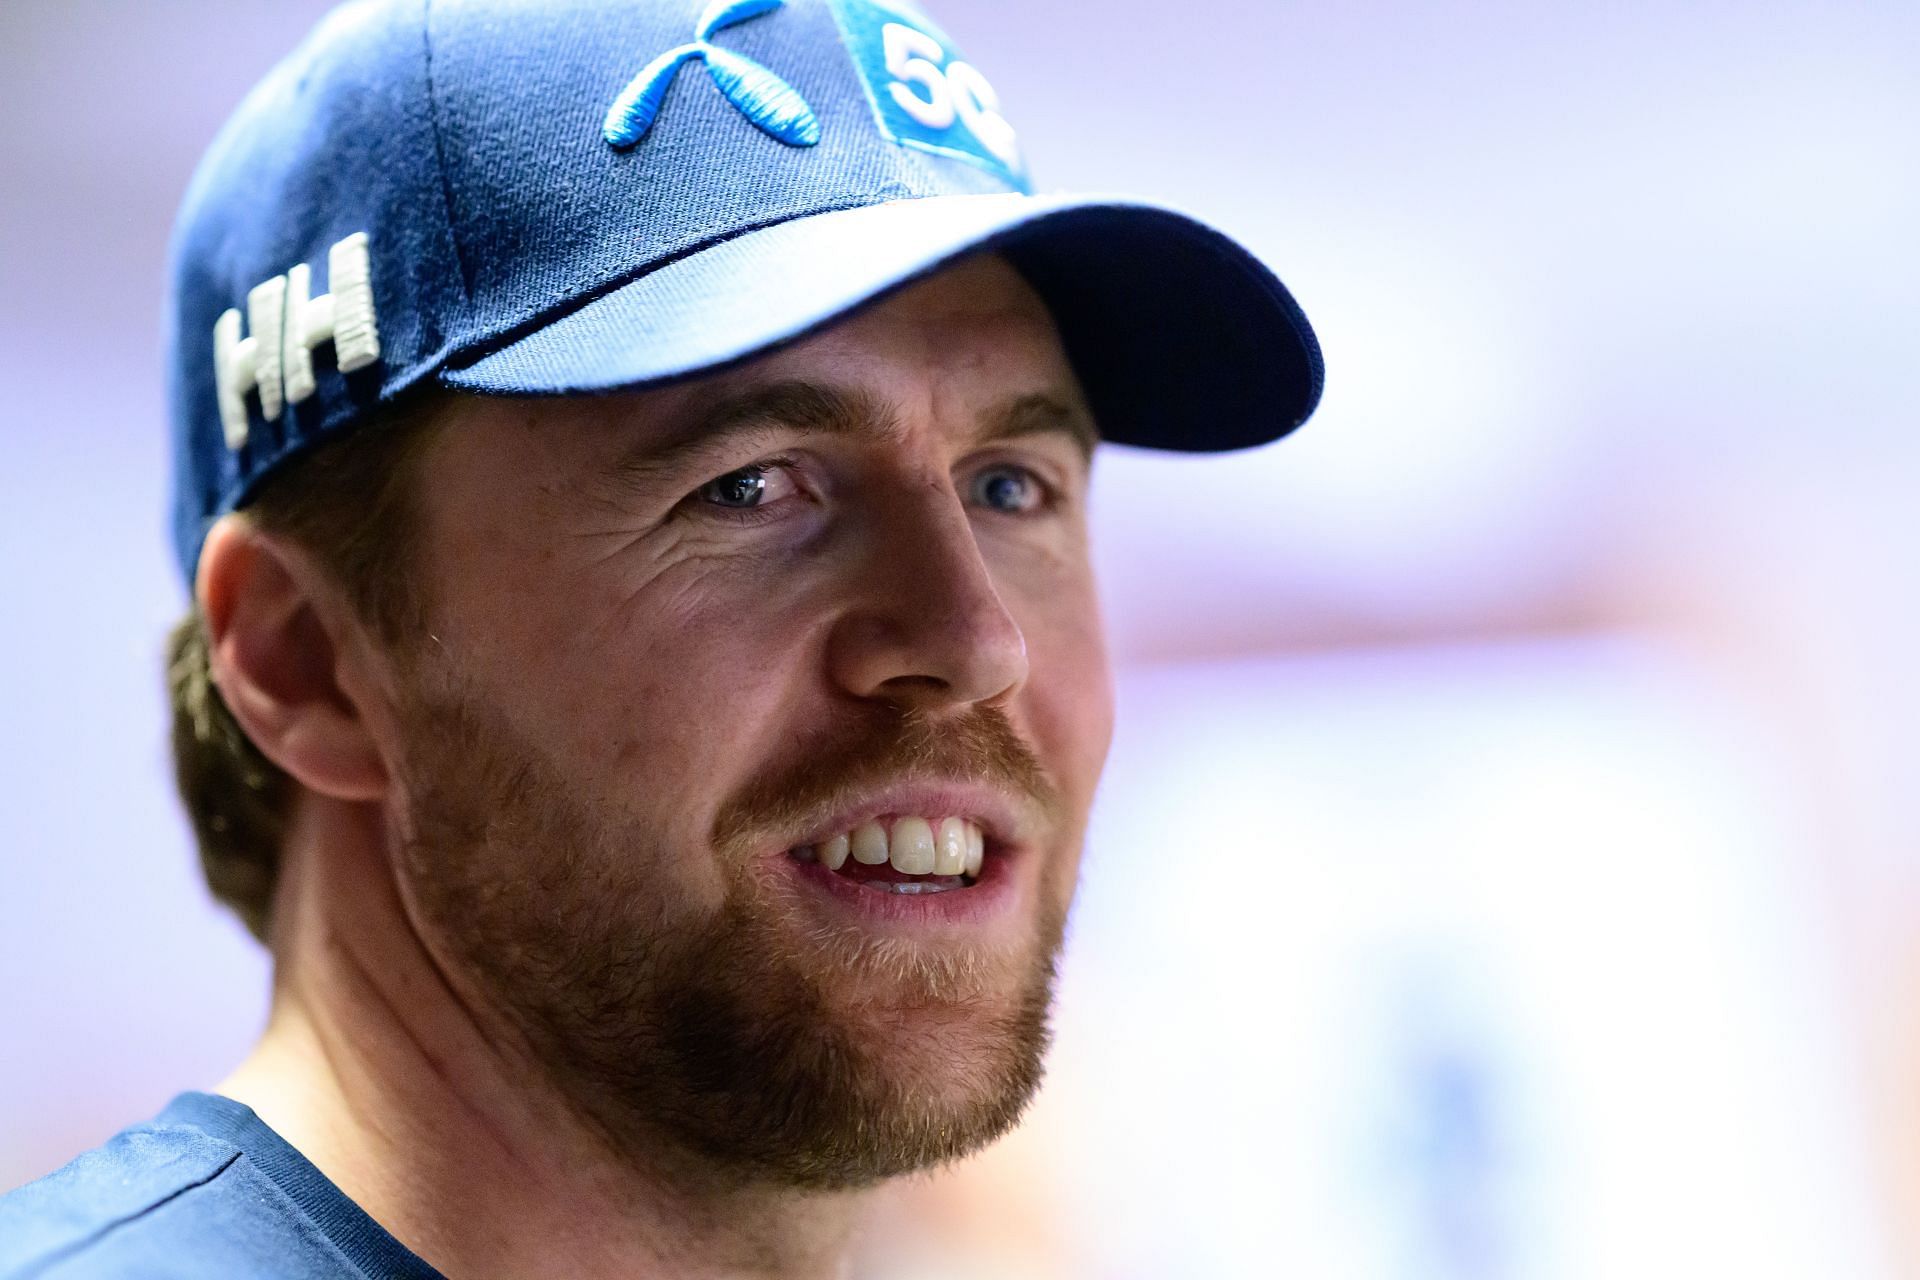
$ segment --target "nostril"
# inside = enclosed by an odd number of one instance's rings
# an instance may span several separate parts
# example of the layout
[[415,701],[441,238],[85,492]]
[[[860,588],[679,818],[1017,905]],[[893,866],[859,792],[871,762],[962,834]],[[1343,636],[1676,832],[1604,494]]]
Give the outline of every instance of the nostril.
[[888,678],[882,686],[882,692],[917,693],[942,693],[951,688],[951,683],[937,676],[923,675],[904,675]]

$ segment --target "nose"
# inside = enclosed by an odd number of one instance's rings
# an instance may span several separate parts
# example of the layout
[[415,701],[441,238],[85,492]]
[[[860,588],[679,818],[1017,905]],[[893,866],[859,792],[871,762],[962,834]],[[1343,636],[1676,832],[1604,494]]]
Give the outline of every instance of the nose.
[[859,560],[850,605],[830,633],[829,662],[835,682],[856,697],[889,701],[923,711],[1005,699],[1026,680],[1028,665],[1024,633],[999,596],[960,497],[943,481],[900,487],[869,511],[868,547]]

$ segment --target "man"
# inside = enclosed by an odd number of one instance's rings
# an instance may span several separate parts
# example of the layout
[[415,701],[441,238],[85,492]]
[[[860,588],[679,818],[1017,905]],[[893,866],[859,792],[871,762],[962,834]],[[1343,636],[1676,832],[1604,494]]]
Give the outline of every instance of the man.
[[213,887],[273,950],[270,1025],[234,1074],[0,1203],[0,1276],[826,1276],[840,1274],[873,1188],[978,1149],[1013,1126],[1040,1081],[1052,976],[1113,711],[1086,533],[1095,441],[1208,451],[1273,440],[1311,412],[1321,379],[1312,332],[1275,278],[1228,239],[1180,215],[1141,204],[1031,195],[1019,146],[989,83],[921,12],[875,0],[379,1],[338,11],[248,98],[201,165],[174,239],[176,540],[194,602],[171,655],[180,778]]

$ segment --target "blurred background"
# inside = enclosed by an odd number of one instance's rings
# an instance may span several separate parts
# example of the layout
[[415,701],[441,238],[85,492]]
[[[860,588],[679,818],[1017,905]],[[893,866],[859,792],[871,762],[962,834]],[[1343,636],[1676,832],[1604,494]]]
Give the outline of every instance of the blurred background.
[[[1098,808],[1064,973],[1051,1081],[1021,1133],[961,1170],[895,1192],[864,1266],[871,1276],[958,1277],[1893,1277],[1920,1273],[1920,377],[1919,14],[1904,0],[1576,4],[943,2],[934,12],[998,90],[1044,187],[1127,190],[1188,206],[1242,236],[1279,270],[1315,321],[1328,355],[1328,394],[1312,424],[1277,448],[1198,460],[1103,450],[1096,534],[1120,669],[1120,728]],[[174,204],[221,119],[326,6],[315,1],[0,0],[0,571],[10,583],[0,661],[0,1187],[34,1178],[236,1062],[262,1022],[266,972],[259,949],[205,895],[170,787],[160,640],[185,603],[163,540],[162,258]]]

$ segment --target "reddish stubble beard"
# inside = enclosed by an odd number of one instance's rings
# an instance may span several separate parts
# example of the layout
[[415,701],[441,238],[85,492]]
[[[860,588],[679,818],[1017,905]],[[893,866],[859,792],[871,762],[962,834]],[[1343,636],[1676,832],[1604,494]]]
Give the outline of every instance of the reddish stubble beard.
[[[403,811],[394,834],[403,893],[424,940],[461,989],[516,1029],[548,1084],[611,1150],[720,1185],[852,1190],[970,1154],[1011,1130],[1038,1088],[1050,1036],[1048,1016],[1078,850],[1033,849],[1047,859],[1024,945],[990,951],[875,936],[859,925],[802,925],[795,885],[746,851],[868,784],[937,779],[991,784],[1022,800],[1057,835],[1066,819],[1046,772],[1000,710],[982,703],[938,724],[888,707],[833,749],[811,749],[804,763],[762,776],[721,810],[711,848],[674,850],[614,805],[595,803],[552,758],[481,697],[423,696],[416,687],[403,711]],[[727,888],[717,910],[674,901],[666,859],[716,859]]]

